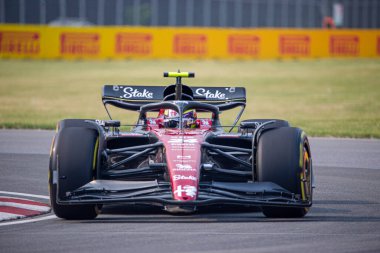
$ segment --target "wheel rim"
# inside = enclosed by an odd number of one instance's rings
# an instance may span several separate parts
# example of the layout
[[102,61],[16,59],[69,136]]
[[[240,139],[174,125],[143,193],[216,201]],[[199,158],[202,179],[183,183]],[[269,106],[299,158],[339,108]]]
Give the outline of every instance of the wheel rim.
[[301,197],[303,201],[310,201],[312,200],[312,196],[311,175],[311,168],[312,170],[311,162],[311,158],[305,142],[305,144],[303,148],[303,164],[302,169],[300,174],[301,192]]

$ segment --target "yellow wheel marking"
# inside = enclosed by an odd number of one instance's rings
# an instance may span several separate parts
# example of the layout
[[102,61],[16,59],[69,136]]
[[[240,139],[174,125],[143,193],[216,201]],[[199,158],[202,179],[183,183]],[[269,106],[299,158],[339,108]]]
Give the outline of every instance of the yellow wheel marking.
[[93,158],[93,170],[97,169],[96,168],[96,164],[97,156],[99,145],[99,136],[96,141],[95,146]]
[[[51,178],[52,174],[51,176],[50,160],[49,162],[48,178],[48,190],[50,193],[50,181],[52,180]],[[50,148],[50,157],[52,156],[53,152],[53,148],[56,136],[54,135]],[[57,125],[58,127],[58,124]]]
[[[305,150],[303,157],[303,163],[302,170],[300,174],[301,192],[301,196],[302,200],[306,200],[305,188],[305,184],[307,184],[302,180],[306,179],[307,180],[305,171],[306,171],[305,165],[309,162],[309,158],[307,150]],[[305,179],[304,177],[305,175]]]

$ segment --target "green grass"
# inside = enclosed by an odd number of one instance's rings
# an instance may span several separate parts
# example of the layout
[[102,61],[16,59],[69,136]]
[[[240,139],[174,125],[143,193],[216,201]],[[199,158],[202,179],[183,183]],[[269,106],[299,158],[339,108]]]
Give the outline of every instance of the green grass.
[[[101,87],[105,84],[165,85],[173,81],[161,77],[163,71],[174,71],[178,69],[196,72],[196,79],[185,80],[188,85],[244,85],[247,90],[247,109],[242,118],[280,118],[289,120],[291,124],[302,128],[311,136],[326,136],[380,138],[380,60],[318,60],[284,61],[179,61],[170,60],[150,61],[45,61],[17,60],[0,60],[0,128],[54,128],[57,121],[64,118],[107,118],[101,102]],[[132,123],[135,119],[134,113],[116,111],[117,118]],[[225,123],[231,123],[232,113],[224,113]]]

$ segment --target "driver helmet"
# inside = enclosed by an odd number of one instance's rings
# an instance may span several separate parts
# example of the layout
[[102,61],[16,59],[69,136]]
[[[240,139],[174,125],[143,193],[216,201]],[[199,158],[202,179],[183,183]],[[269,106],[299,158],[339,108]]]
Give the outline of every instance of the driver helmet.
[[[164,126],[170,128],[174,128],[179,126],[180,117],[178,113],[174,110],[170,109],[165,109],[164,114]],[[184,128],[195,128],[196,126],[196,122],[197,116],[195,110],[189,110],[185,112],[184,111],[182,118],[182,123]]]
[[195,111],[196,110],[190,110],[185,112],[184,111],[182,119],[183,127],[188,128],[196,128],[196,123],[197,115]]

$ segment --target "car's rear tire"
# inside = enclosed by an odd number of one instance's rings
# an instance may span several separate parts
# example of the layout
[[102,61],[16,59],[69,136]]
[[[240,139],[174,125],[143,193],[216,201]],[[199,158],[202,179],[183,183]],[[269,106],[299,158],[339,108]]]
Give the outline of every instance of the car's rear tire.
[[[57,217],[68,219],[94,219],[98,214],[99,210],[97,206],[93,204],[75,205],[62,205],[57,203],[57,197],[62,200],[66,197],[66,192],[74,190],[93,180],[95,170],[98,141],[97,143],[98,136],[97,131],[93,129],[84,127],[63,127],[58,132],[54,138],[50,157],[49,176],[49,183],[50,199],[52,208]],[[59,124],[63,126],[66,124]]]
[[[287,127],[283,127],[263,132],[259,139],[257,153],[257,178],[259,182],[272,182],[277,184],[298,196],[305,201],[312,201],[312,163],[309,143],[306,135],[300,128]],[[276,207],[263,207],[262,210],[265,216],[276,218],[299,218],[305,216],[308,212],[310,208]]]

